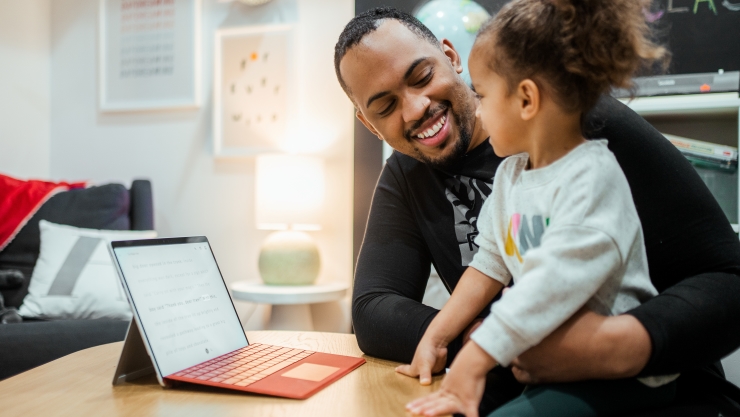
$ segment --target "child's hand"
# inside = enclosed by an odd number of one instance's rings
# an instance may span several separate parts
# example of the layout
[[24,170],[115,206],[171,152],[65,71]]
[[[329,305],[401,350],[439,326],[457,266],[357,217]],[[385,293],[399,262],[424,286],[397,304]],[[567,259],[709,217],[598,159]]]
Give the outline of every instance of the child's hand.
[[423,336],[416,350],[411,364],[398,366],[395,370],[399,373],[412,377],[419,377],[420,385],[430,385],[432,380],[432,374],[442,371],[446,365],[447,351],[447,347],[436,343]]
[[415,415],[432,416],[460,413],[468,417],[477,417],[479,404],[485,387],[485,374],[473,376],[458,367],[453,366],[444,378],[441,389],[425,397],[416,400],[406,405],[406,409]]
[[470,342],[465,345],[456,358],[444,379],[440,390],[423,398],[413,401],[406,405],[407,410],[418,415],[433,416],[456,413],[461,413],[469,417],[478,417],[478,407],[484,392],[486,373],[496,365],[496,361],[474,342]]

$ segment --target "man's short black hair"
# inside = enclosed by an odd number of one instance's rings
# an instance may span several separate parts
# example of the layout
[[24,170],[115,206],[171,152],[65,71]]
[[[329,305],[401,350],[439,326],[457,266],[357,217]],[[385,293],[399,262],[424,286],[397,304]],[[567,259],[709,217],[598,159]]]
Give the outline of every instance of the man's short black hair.
[[347,95],[349,96],[349,91],[340,73],[340,62],[346,54],[348,50],[359,43],[368,34],[376,30],[382,21],[388,19],[394,19],[405,25],[407,28],[420,37],[439,47],[439,42],[435,35],[423,24],[415,17],[407,13],[391,7],[378,7],[362,13],[353,18],[345,27],[341,34],[335,47],[334,63],[337,79]]

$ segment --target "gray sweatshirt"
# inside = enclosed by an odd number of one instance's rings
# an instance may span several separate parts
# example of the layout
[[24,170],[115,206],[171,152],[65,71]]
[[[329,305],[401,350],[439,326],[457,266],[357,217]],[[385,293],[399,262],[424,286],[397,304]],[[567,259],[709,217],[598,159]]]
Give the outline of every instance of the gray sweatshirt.
[[[607,140],[593,140],[582,144],[557,161],[541,169],[527,170],[528,154],[521,154],[510,157],[501,164],[495,176],[491,197],[485,201],[478,219],[479,234],[474,242],[480,247],[470,266],[507,286],[512,278],[515,284],[500,300],[492,305],[490,314],[473,334],[472,339],[502,365],[508,366],[513,359],[531,347],[536,345],[585,305],[597,313],[608,316],[620,314],[637,306],[658,293],[650,282],[642,230],[626,178],[612,153],[607,149]],[[676,378],[670,377],[644,383],[655,386]]]

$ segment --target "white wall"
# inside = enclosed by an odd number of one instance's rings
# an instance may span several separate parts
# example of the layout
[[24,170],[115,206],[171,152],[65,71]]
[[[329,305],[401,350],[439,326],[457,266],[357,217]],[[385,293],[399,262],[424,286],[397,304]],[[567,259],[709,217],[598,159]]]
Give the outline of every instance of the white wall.
[[[259,281],[256,263],[259,247],[267,232],[255,230],[253,205],[254,181],[254,160],[214,160],[211,151],[211,130],[213,55],[214,33],[230,12],[253,12],[247,6],[204,0],[202,29],[204,105],[198,110],[117,114],[99,112],[97,106],[97,20],[98,0],[52,0],[51,12],[51,176],[56,179],[80,179],[128,181],[137,177],[150,178],[153,184],[156,228],[161,236],[206,235],[210,240],[227,283],[242,280]],[[297,9],[299,18],[297,51],[300,74],[299,82],[309,81],[296,96],[301,120],[316,120],[331,128],[335,143],[320,152],[326,159],[329,180],[324,230],[315,233],[322,255],[323,267],[319,282],[337,280],[350,283],[352,275],[352,108],[335,79],[332,60],[334,44],[345,23],[354,15],[353,0],[299,0],[286,3]],[[339,325],[335,321],[333,330],[349,330],[349,316],[346,302]],[[246,327],[261,327],[263,309],[258,309]],[[240,305],[240,313],[248,314],[252,307]],[[271,7],[290,0],[275,0]]]
[[0,173],[26,178],[44,178],[49,176],[50,79],[50,0],[0,0]]

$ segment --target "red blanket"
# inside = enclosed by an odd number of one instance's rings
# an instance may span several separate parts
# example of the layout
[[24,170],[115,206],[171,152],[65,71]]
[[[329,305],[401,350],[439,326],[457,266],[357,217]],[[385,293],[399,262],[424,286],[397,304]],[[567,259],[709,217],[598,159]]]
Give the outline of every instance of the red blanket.
[[70,183],[64,182],[59,183],[34,180],[25,181],[0,174],[0,252],[7,246],[26,223],[46,201],[56,193],[76,188],[83,188],[87,186],[85,182]]

